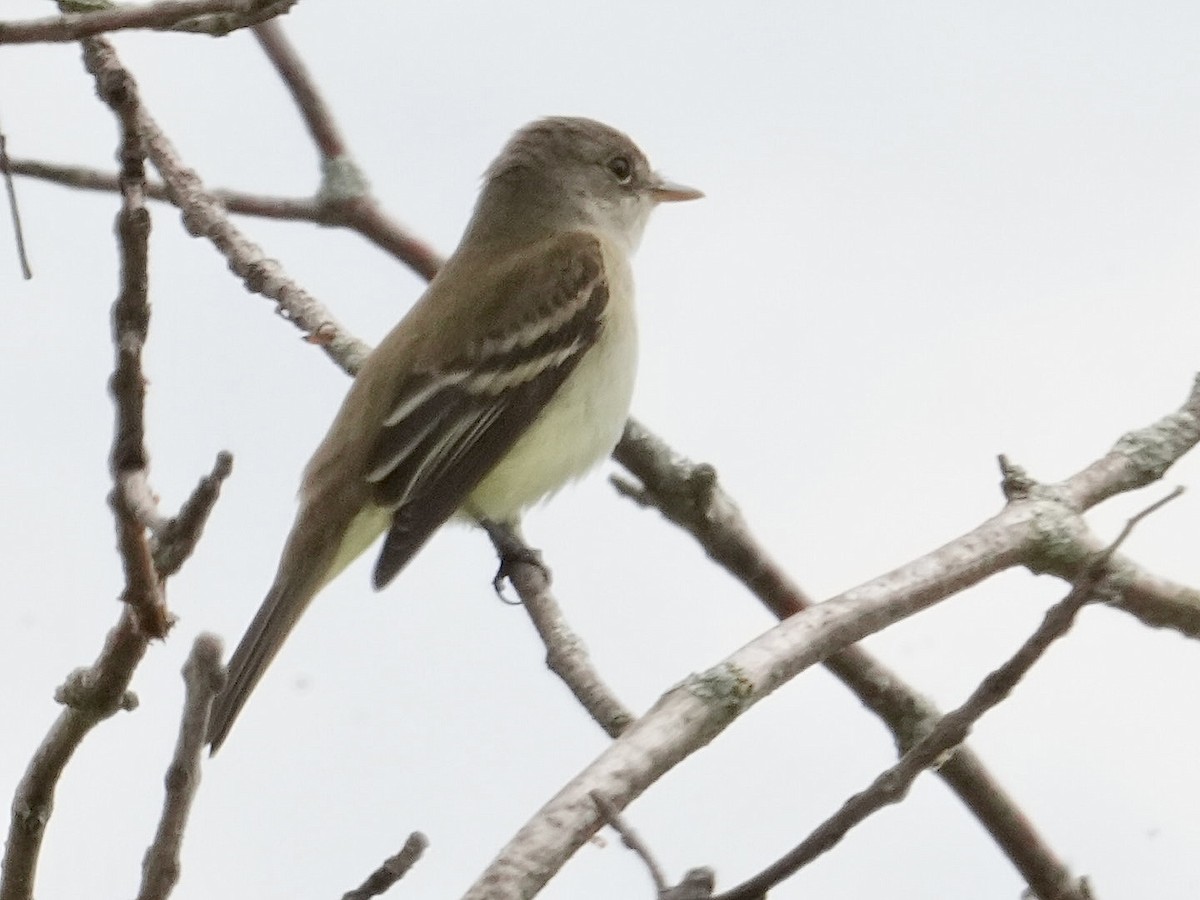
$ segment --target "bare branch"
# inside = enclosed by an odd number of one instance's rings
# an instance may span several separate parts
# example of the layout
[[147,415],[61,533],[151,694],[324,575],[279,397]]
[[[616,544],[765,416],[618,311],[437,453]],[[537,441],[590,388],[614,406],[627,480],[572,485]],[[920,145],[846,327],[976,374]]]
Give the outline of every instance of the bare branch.
[[[631,419],[613,457],[639,479],[637,485],[613,478],[619,492],[645,506],[652,506],[695,538],[715,562],[738,579],[780,620],[812,606],[812,602],[756,540],[732,498],[722,490],[713,468],[680,455],[638,421]],[[1078,881],[972,750],[963,745],[937,772],[968,808],[1039,896],[1083,900],[1070,892]],[[911,747],[943,717],[937,707],[861,646],[850,646],[823,662],[891,731],[901,754]]]
[[210,240],[227,259],[231,270],[242,279],[247,289],[276,301],[277,309],[310,337],[321,335],[315,340],[338,365],[353,375],[369,350],[363,343],[347,333],[325,306],[287,276],[278,262],[267,257],[261,248],[244,236],[230,221],[220,201],[207,190],[195,172],[184,166],[174,148],[148,112],[142,107],[139,117],[140,130],[146,140],[147,154],[166,182],[172,201],[182,211],[184,225],[190,234]]
[[620,481],[614,482],[620,492],[643,505],[654,507],[697,539],[710,558],[737,578],[778,618],[785,618],[809,606],[813,602],[754,539],[735,502],[719,486],[715,470],[708,464],[694,462],[675,451],[636,419],[630,418],[612,457],[635,476],[641,484],[636,486]]
[[565,683],[589,714],[610,737],[618,737],[635,718],[603,681],[591,663],[584,643],[570,627],[551,591],[544,567],[524,561],[531,552],[514,529],[492,523],[483,523],[504,562],[506,574],[521,599],[524,608],[547,649],[546,666]]
[[752,705],[807,668],[847,646],[973,584],[989,572],[980,557],[986,547],[1002,554],[1011,530],[1027,526],[1028,510],[999,515],[967,536],[860,587],[789,618],[722,661],[669,691],[551,800],[512,839],[465,896],[471,900],[526,897],[534,895],[577,848],[592,835],[600,824],[589,791],[599,791],[620,810],[685,758],[712,740]]
[[136,86],[126,73],[111,64],[113,58],[101,39],[89,39],[84,46],[85,65],[96,77],[98,94],[113,108],[121,125],[122,207],[117,220],[121,257],[121,288],[112,313],[116,362],[110,384],[116,410],[110,463],[115,485],[110,500],[116,514],[119,545],[126,574],[125,604],[93,666],[74,671],[54,696],[65,707],[35,752],[16,790],[0,874],[0,900],[31,900],[44,832],[52,815],[56,786],[73,754],[93,727],[120,710],[136,708],[137,700],[128,687],[153,635],[164,633],[169,622],[162,600],[160,577],[150,553],[146,530],[148,488],[144,478],[148,457],[144,444],[143,400],[146,388],[139,363],[149,324],[146,253],[149,220],[142,202],[142,145],[132,124],[137,118]]
[[[324,322],[313,330],[309,330],[309,334],[328,334],[332,332],[335,340],[343,336],[342,330],[334,324]],[[348,363],[343,360],[342,365],[348,369],[353,369],[353,362]]]
[[[259,0],[255,3],[244,0],[158,0],[152,3],[133,6],[114,6],[110,8],[19,22],[0,22],[0,44],[16,44],[46,42],[70,42],[116,30],[134,29],[199,31],[220,36],[237,29],[255,25],[267,18],[286,12],[297,0]],[[63,2],[61,6],[69,8],[74,4]]]
[[[230,212],[271,219],[312,222],[324,225],[337,224],[326,209],[312,199],[294,199],[216,189],[212,195]],[[10,170],[15,174],[78,189],[102,192],[115,192],[119,190],[118,176],[114,173],[102,171],[88,167],[61,165],[26,159],[10,159]],[[162,182],[148,181],[145,187],[146,198],[171,203],[168,189]]]
[[389,889],[407,873],[419,859],[428,845],[428,840],[422,832],[413,832],[399,852],[382,863],[380,867],[367,878],[361,886],[343,895],[343,900],[366,900],[381,895]]
[[[294,98],[322,156],[322,184],[315,199],[289,199],[229,191],[212,191],[209,198],[221,201],[228,211],[272,218],[310,221],[329,226],[347,227],[357,232],[424,277],[431,280],[443,261],[436,252],[385,213],[370,193],[368,182],[355,163],[328,107],[299,56],[291,46],[278,23],[272,22],[254,29],[260,43]],[[109,174],[81,167],[58,166],[27,160],[14,161],[13,172],[82,188],[97,190],[116,190],[116,179]],[[150,185],[147,194],[156,199],[172,200],[171,188],[161,185]],[[320,326],[306,329],[310,335],[321,331]],[[200,184],[194,173],[187,173],[196,184]]]
[[322,180],[317,200],[333,222],[355,230],[406,264],[425,279],[431,280],[444,261],[428,246],[384,213],[370,191],[368,181],[355,162],[329,108],[303,62],[288,40],[278,22],[272,22],[254,30],[264,51],[292,95],[322,158]]
[[[755,877],[718,896],[717,900],[757,900],[796,871],[836,845],[850,829],[878,810],[902,800],[917,777],[965,740],[972,726],[987,712],[1004,700],[1052,644],[1069,630],[1082,606],[1097,598],[1100,585],[1110,574],[1109,566],[1114,552],[1125,541],[1137,523],[1183,493],[1180,487],[1131,518],[1116,539],[1089,560],[1068,595],[1047,612],[1040,626],[1003,665],[985,677],[965,703],[942,718],[929,734],[916,743],[896,764],[879,775],[868,788],[854,796],[790,852]],[[1080,880],[1068,896],[1091,897],[1086,880]],[[1056,900],[1063,895],[1040,894],[1048,900]]]
[[175,573],[192,553],[201,537],[209,516],[218,500],[223,483],[232,472],[233,456],[226,451],[221,451],[217,456],[212,472],[207,476],[203,477],[189,498],[183,503],[177,516],[166,521],[154,535],[153,556],[158,574],[164,579]]
[[142,881],[136,900],[164,900],[178,881],[180,870],[180,851],[190,809],[201,779],[200,763],[212,701],[224,682],[224,671],[220,661],[222,647],[220,639],[212,635],[204,634],[197,637],[182,670],[186,687],[183,713],[174,754],[166,775],[164,805],[154,840],[144,856]]
[[1189,395],[1178,410],[1145,427],[1122,436],[1106,456],[1056,487],[1061,492],[1063,500],[1082,512],[1114,495],[1153,483],[1161,478],[1171,466],[1200,441],[1200,375],[1196,376]]
[[[426,279],[431,279],[441,264],[441,259],[428,245],[418,239],[382,211],[376,203],[338,204],[331,197],[311,198],[287,198],[221,189],[210,192],[228,212],[278,220],[310,222],[330,227],[345,227],[358,233]],[[17,159],[11,161],[12,173],[80,189],[111,192],[118,189],[116,175],[85,167],[57,165],[33,160]],[[146,188],[147,197],[171,203],[168,187],[160,182],[149,182]]]
[[1105,601],[1109,605],[1135,616],[1144,624],[1154,627],[1169,628],[1193,638],[1200,638],[1200,590],[1170,580],[1149,572],[1126,558],[1118,557],[1115,565],[1120,566],[1120,576],[1109,579],[1113,589]]
[[330,109],[320,94],[306,66],[287,38],[279,22],[273,21],[256,27],[254,34],[264,52],[288,88],[322,157],[327,159],[339,157],[348,153],[346,142],[341,135]]
[[837,597],[797,613],[706,672],[693,677],[661,698],[654,708],[636,721],[591,765],[557,794],[516,834],[466,895],[470,899],[531,896],[598,827],[587,791],[601,791],[619,810],[684,758],[715,737],[744,710],[807,667],[892,624],[1009,567],[1052,556],[1059,558],[1087,557],[1080,539],[1089,533],[1076,512],[1051,491],[1037,491],[1028,499],[1014,502],[975,529],[928,554]]
[[28,258],[15,188],[12,177],[11,161],[7,152],[7,141],[5,133],[0,128],[0,175],[3,179],[8,200],[18,259],[24,279],[28,280],[33,277]]
[[647,846],[633,828],[624,822],[618,810],[600,793],[594,791],[589,794],[607,823],[619,834],[624,845],[642,859],[647,868],[655,888],[656,896],[661,898],[670,888],[664,873]]
[[117,624],[108,634],[102,651],[91,667],[75,670],[55,695],[65,707],[34,754],[15,792],[3,861],[0,867],[0,900],[31,900],[42,840],[53,809],[56,787],[66,765],[91,729],[121,709],[133,709],[138,701],[128,689],[132,676],[148,645],[148,638],[134,619],[132,608],[125,606]]
[[122,600],[134,609],[139,626],[150,637],[164,637],[172,624],[151,555],[146,530],[157,517],[156,504],[146,482],[148,456],[144,444],[145,381],[140,360],[148,332],[150,312],[148,297],[148,247],[150,219],[143,202],[144,167],[141,142],[137,133],[137,90],[128,72],[106,65],[95,40],[90,39],[83,44],[85,68],[95,77],[98,96],[113,110],[121,126],[120,161],[122,206],[116,222],[121,258],[121,288],[112,310],[112,333],[116,359],[110,386],[115,412],[114,437],[109,463],[115,485],[109,499],[117,522],[118,545],[125,572],[126,588]]

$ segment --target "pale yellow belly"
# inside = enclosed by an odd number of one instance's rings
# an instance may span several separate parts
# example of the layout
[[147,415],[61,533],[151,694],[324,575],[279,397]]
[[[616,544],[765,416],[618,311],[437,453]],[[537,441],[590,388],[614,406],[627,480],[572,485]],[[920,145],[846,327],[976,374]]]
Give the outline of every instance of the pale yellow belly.
[[[620,437],[628,415],[636,368],[637,347],[636,328],[631,316],[610,316],[600,341],[591,349],[535,422],[506,455],[472,491],[456,515],[461,518],[502,522],[517,520],[526,508],[545,498],[569,482],[585,474],[610,453]],[[369,503],[350,524],[322,584],[328,584],[390,527],[392,510]]]
[[632,316],[611,315],[600,341],[591,349],[535,422],[506,455],[469,495],[460,512],[471,517],[503,521],[515,520],[522,511],[587,472],[607,456],[618,441],[629,412],[636,370],[637,340]]

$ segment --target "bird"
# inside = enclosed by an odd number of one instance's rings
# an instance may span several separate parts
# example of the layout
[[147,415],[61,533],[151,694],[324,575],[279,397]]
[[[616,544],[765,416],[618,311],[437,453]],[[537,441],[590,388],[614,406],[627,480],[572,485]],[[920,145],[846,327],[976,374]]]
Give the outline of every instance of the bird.
[[599,121],[574,116],[538,119],[515,132],[484,174],[482,189],[460,242],[414,305],[365,359],[329,429],[302,474],[298,510],[270,588],[228,664],[226,681],[211,710],[206,742],[216,754],[254,688],[317,593],[384,534],[372,579],[377,591],[391,582],[441,525],[456,517],[488,527],[516,525],[525,510],[597,465],[616,445],[628,415],[638,357],[631,262],[652,209],[661,203],[698,199],[703,192],[668,180],[652,169],[646,156],[627,135]]

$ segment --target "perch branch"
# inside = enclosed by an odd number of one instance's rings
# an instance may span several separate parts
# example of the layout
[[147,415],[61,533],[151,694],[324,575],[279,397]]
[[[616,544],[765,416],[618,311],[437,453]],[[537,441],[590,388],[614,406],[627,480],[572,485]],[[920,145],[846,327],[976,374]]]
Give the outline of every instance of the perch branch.
[[181,869],[180,852],[189,813],[200,782],[202,753],[212,701],[224,683],[224,671],[220,660],[222,649],[220,640],[213,635],[203,634],[197,637],[182,670],[185,686],[184,707],[175,751],[164,780],[165,788],[164,806],[155,836],[143,859],[143,876],[137,900],[165,900],[178,881]]

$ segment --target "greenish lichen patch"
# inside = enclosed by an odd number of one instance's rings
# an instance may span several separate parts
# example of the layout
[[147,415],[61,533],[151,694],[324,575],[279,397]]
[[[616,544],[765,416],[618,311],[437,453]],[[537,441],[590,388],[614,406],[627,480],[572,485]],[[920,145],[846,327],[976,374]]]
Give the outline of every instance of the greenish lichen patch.
[[735,715],[750,704],[754,689],[753,683],[740,668],[728,663],[723,663],[704,672],[690,676],[684,685],[687,690],[710,705],[727,712],[731,716]]
[[1124,454],[1143,475],[1141,483],[1149,483],[1162,477],[1172,464],[1200,440],[1200,422],[1195,415],[1187,411],[1180,411],[1165,417],[1154,424],[1122,436],[1114,446],[1114,452]]
[[1030,555],[1026,563],[1028,569],[1036,574],[1051,573],[1060,575],[1077,571],[1087,560],[1089,553],[1080,540],[1080,523],[1073,513],[1058,504],[1047,502],[1039,505],[1030,523],[1034,533]]
[[322,160],[322,180],[318,193],[318,199],[324,203],[335,203],[356,200],[369,194],[369,185],[365,176],[353,160],[346,155]]

